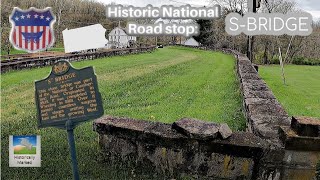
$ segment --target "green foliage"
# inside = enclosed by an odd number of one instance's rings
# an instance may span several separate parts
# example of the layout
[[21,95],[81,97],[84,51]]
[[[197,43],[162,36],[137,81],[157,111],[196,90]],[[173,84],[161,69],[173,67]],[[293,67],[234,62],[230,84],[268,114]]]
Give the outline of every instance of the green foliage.
[[295,56],[292,60],[292,64],[303,65],[320,65],[320,59],[312,58],[296,57]]
[[[121,56],[71,63],[77,68],[89,66],[94,66],[98,81],[99,89],[102,95],[105,114],[116,116],[125,116],[133,118],[171,123],[176,120],[183,117],[190,117],[217,122],[226,122],[234,130],[243,130],[246,122],[241,111],[242,104],[238,81],[235,74],[235,61],[232,56],[216,52],[205,51],[182,47],[165,47],[152,53]],[[2,97],[1,106],[2,132],[1,136],[2,148],[2,167],[1,178],[6,179],[18,179],[22,177],[26,179],[72,179],[67,135],[65,131],[53,128],[37,129],[37,121],[34,100],[34,81],[45,78],[50,71],[50,67],[10,72],[2,75]],[[100,156],[97,135],[92,129],[92,122],[87,122],[75,128],[75,136],[79,169],[81,179],[134,179],[132,171],[121,166],[115,168],[99,160]],[[41,168],[8,168],[8,135],[15,135],[34,134],[41,135],[41,149],[42,161]],[[145,174],[137,174],[135,179],[148,179]]]
[[270,64],[280,64],[280,61],[279,56],[273,56],[271,60],[270,59]]
[[[18,54],[24,54],[28,53],[27,51],[19,50],[12,48],[9,53],[11,54],[9,55]],[[49,48],[48,51],[63,52],[64,52],[64,48],[62,47],[51,47],[53,48]],[[1,53],[1,55],[8,55],[7,52],[7,51],[2,50]]]
[[[28,53],[26,51],[18,50],[17,50],[13,48],[9,50],[11,51],[8,53],[13,54],[23,54]],[[7,50],[1,50],[1,55],[8,55],[8,54]]]
[[271,89],[274,94],[280,102],[285,108],[289,115],[299,116],[303,116],[320,117],[320,90],[320,66],[290,65],[285,65],[284,69],[286,80],[287,85],[283,85],[281,73],[281,69],[279,65],[272,65],[268,66],[261,66],[259,69],[259,73],[266,82]]
[[[314,58],[310,58],[300,57],[294,56],[291,62],[289,62],[290,64],[303,65],[320,65],[320,59]],[[263,53],[257,53],[255,56],[255,63],[259,64],[263,64]],[[277,55],[270,59],[270,64],[280,64],[279,56]]]
[[209,38],[212,34],[211,30],[212,22],[210,20],[206,20],[200,19],[196,21],[199,25],[200,27],[200,33],[199,35],[194,37],[194,39],[203,45],[212,45],[212,42],[209,41],[210,38]]
[[260,51],[254,54],[255,57],[254,58],[254,63],[259,64],[263,64],[263,54],[264,56],[263,51]]

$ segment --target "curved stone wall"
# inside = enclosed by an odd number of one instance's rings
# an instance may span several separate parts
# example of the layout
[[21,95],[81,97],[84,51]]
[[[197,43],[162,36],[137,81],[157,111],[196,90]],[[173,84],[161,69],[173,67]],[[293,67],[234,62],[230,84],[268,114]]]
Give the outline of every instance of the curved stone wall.
[[[269,180],[290,179],[314,179],[316,170],[316,165],[320,158],[320,139],[319,135],[320,121],[308,118],[294,118],[291,124],[291,119],[266,84],[257,74],[258,67],[252,64],[245,55],[229,49],[217,49],[220,51],[234,55],[237,61],[236,68],[243,96],[243,110],[247,119],[247,132],[231,132],[226,124],[217,124],[186,118],[179,120],[172,124],[106,116],[94,121],[93,128],[99,135],[99,142],[101,149],[102,159],[110,164],[121,164],[121,166],[133,169],[138,173],[146,172],[151,177],[160,177],[160,179],[191,177],[197,179],[265,179]],[[193,47],[204,50],[218,50],[211,47]]]

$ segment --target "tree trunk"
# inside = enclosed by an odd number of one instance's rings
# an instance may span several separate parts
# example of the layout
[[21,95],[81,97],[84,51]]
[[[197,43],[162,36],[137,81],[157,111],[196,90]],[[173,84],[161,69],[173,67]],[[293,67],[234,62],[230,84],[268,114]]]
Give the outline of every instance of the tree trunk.
[[267,52],[268,50],[268,45],[269,45],[268,41],[266,41],[264,51],[263,60],[263,64],[269,64]]

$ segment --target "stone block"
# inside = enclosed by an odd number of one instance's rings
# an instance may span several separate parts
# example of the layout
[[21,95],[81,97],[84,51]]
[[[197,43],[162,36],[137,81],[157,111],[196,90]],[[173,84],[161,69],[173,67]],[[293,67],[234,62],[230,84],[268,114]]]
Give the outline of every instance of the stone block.
[[255,91],[248,89],[244,89],[243,94],[244,92],[244,98],[255,98],[270,99],[275,99],[275,97],[272,92],[268,90],[266,91]]
[[252,130],[255,134],[263,138],[269,138],[274,139],[278,138],[278,130],[279,126],[284,125],[289,125],[290,123],[288,117],[284,116],[268,116],[256,115],[254,116],[250,116],[249,118],[249,122],[250,120]]
[[300,136],[292,129],[291,130],[290,126],[280,126],[279,131],[279,135],[285,147],[285,149],[291,150],[310,151],[320,151],[320,137],[316,137]]
[[150,123],[150,125],[145,128],[144,133],[146,134],[150,134],[158,136],[159,138],[168,139],[183,139],[188,138],[182,134],[178,132],[174,129],[172,129],[170,124],[167,124],[159,122],[153,122],[155,123]]
[[257,72],[254,67],[250,64],[251,65],[245,65],[239,64],[238,67],[240,72],[243,73],[257,73]]
[[266,84],[262,81],[254,81],[254,83],[245,83],[247,82],[242,83],[243,89],[247,91],[249,90],[254,91],[267,91],[269,90]]
[[241,80],[242,79],[250,79],[257,80],[261,79],[257,73],[251,73],[243,72],[239,72]]
[[98,119],[97,119],[93,125],[93,129],[98,132],[108,132],[109,130],[116,129],[128,129],[132,131],[142,132],[151,124],[149,123],[151,122],[142,120],[138,121],[128,118],[122,117],[120,117],[104,116]]
[[248,79],[244,79],[243,78],[242,83],[247,83],[255,85],[255,84],[259,85],[257,84],[266,84],[262,79],[258,80]]
[[[235,132],[230,137],[231,129],[225,124],[219,125],[207,122],[185,118],[176,122],[184,122],[185,127],[191,128],[192,132],[201,133],[199,129],[204,128],[204,139],[196,139],[188,137],[171,128],[172,125],[159,122],[149,122],[127,118],[119,118],[106,116],[94,121],[94,130],[99,133],[99,142],[101,149],[101,162],[107,162],[112,165],[121,165],[121,167],[128,169],[133,169],[137,172],[143,172],[150,178],[154,178],[158,176],[166,179],[186,177],[196,177],[199,179],[217,179],[221,178],[230,179],[255,179],[257,172],[258,160],[269,145],[265,141],[251,133],[245,132]],[[211,135],[206,129],[211,129],[215,129],[214,133],[219,134],[228,139],[217,138],[208,140],[206,135]]]
[[317,164],[320,160],[320,151],[301,151],[289,150],[285,150],[285,155],[283,159],[283,163],[284,161],[287,166],[293,166],[291,167],[299,166],[310,167],[315,169]]
[[226,139],[228,138],[232,135],[232,131],[226,123],[222,123],[221,125],[220,123],[219,132],[220,136],[221,134],[222,139]]
[[274,116],[279,117],[288,116],[287,112],[286,112],[280,104],[276,103],[273,103],[269,102],[271,103],[259,104],[249,104],[248,107],[249,115],[252,116],[260,115],[263,116]]
[[310,117],[292,117],[291,126],[292,129],[300,136],[306,136],[315,137],[320,136],[320,119],[318,119]]
[[238,65],[249,66],[251,65],[251,63],[248,59],[244,59],[242,60],[238,60]]
[[182,118],[182,119],[177,121],[172,124],[172,128],[177,130],[179,132],[188,136],[188,137],[196,139],[203,140],[213,139],[217,137],[219,129],[219,125],[218,124],[202,121],[196,119],[186,118]]

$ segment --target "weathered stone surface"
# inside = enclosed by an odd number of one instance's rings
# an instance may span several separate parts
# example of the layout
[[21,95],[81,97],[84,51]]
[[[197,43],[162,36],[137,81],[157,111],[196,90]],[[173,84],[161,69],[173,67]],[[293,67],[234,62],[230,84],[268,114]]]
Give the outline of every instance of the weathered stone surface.
[[221,125],[220,123],[219,129],[219,133],[223,139],[227,139],[228,138],[232,135],[232,131],[226,123],[222,123]]
[[259,135],[261,137],[265,138],[278,139],[278,130],[279,126],[283,125],[288,126],[290,123],[290,121],[287,116],[280,116],[282,117],[274,116],[270,116],[257,115],[253,116],[250,116],[250,120],[252,128],[255,134]]
[[288,165],[290,166],[295,165],[309,167],[313,167],[315,168],[320,158],[320,151],[301,151],[289,150],[285,150],[285,153],[283,161]]
[[[275,179],[275,175],[279,177],[281,176],[281,179],[315,179],[316,166],[320,159],[320,151],[316,149],[315,141],[310,141],[309,137],[301,137],[295,136],[295,132],[291,129],[290,131],[290,126],[283,126],[279,129],[281,137],[284,141],[283,141],[285,149],[280,149],[275,151],[271,150],[265,153],[263,157],[260,161],[261,165],[259,174],[262,175],[259,179]],[[311,145],[315,148],[310,148]],[[281,167],[284,169],[279,168]]]
[[290,126],[281,126],[279,129],[280,138],[285,146],[286,149],[292,150],[296,150],[315,151],[320,151],[320,137],[316,137],[300,136],[292,129],[291,130]]
[[240,59],[238,59],[237,63],[238,61],[238,65],[249,66],[251,65],[251,62],[250,61],[245,58],[247,57],[242,57],[244,56],[240,57]]
[[310,117],[292,117],[291,126],[292,129],[300,136],[306,136],[315,137],[320,136],[319,132],[320,130],[320,119],[318,119]]
[[240,84],[246,83],[254,85],[257,84],[257,85],[260,84],[265,84],[265,83],[262,79],[258,80],[248,79],[242,79],[242,83]]
[[267,91],[269,90],[266,84],[262,81],[255,81],[258,83],[242,83],[243,89],[246,91],[250,91],[248,90],[255,91]]
[[[140,127],[140,122],[131,122],[134,121],[140,121],[127,118],[113,118],[109,116],[94,121],[94,128],[99,134],[99,142],[103,155],[101,160],[113,165],[121,164],[121,167],[128,167],[138,172],[143,171],[154,178],[154,174],[159,174],[159,176],[166,179],[184,177],[184,176],[193,177],[200,179],[215,179],[219,178],[232,179],[255,179],[257,176],[257,162],[259,157],[263,155],[264,149],[269,146],[265,141],[251,133],[245,132],[235,132],[228,139],[215,138],[217,139],[200,140],[188,138],[171,128],[171,125],[158,122],[148,122],[142,121],[143,128]],[[127,121],[123,124],[118,121]],[[107,128],[95,128],[97,127],[109,127]],[[135,132],[134,136],[131,132]]]
[[254,67],[254,66],[245,55],[237,54],[237,71],[241,85],[241,88],[244,98],[243,102],[244,106],[245,115],[248,121],[247,126],[247,131],[255,134],[262,138],[271,143],[276,147],[281,147],[282,145],[279,139],[278,129],[280,125],[289,125],[290,123],[288,115],[266,84],[258,75],[258,67]]
[[277,126],[290,126],[290,117],[286,116],[274,116],[258,114],[259,115],[252,115],[249,117],[251,121],[255,123],[256,124],[265,124],[263,123],[270,124],[274,124],[275,127],[276,125],[275,129],[278,129]]
[[249,89],[244,89],[244,98],[255,98],[270,99],[275,99],[275,97],[271,91],[256,91]]
[[272,99],[256,98],[246,98],[245,100],[245,104],[250,105],[260,105],[274,103],[280,103],[276,100],[278,99]]
[[181,118],[183,119],[177,121],[172,124],[173,129],[175,129],[179,132],[183,133],[184,134],[191,138],[202,140],[206,140],[215,138],[216,137],[217,137],[219,129],[219,125],[214,123],[207,122],[189,118]]
[[97,131],[105,131],[105,129],[98,129],[103,127],[107,129],[115,128],[124,129],[129,129],[133,131],[137,131],[142,132],[146,129],[145,128],[149,126],[151,124],[147,121],[141,120],[140,121],[136,121],[130,118],[122,117],[102,116],[104,117],[98,118],[100,119],[95,120],[94,126],[94,130]]
[[179,133],[174,129],[172,129],[170,124],[166,124],[159,122],[153,122],[155,123],[150,123],[150,125],[145,128],[144,133],[148,134],[152,134],[157,136],[161,138],[170,139],[178,139],[187,138],[187,137],[180,133]]
[[247,79],[260,80],[261,79],[258,75],[257,73],[246,73],[240,72],[239,75],[240,73],[240,78],[243,79]]
[[252,116],[258,115],[267,116],[275,116],[279,117],[288,116],[287,112],[286,112],[280,104],[272,103],[267,103],[263,104],[249,104],[248,107],[249,115]]
[[238,69],[239,67],[239,72],[248,73],[257,73],[257,72],[253,66],[251,65],[247,65],[239,64]]
[[239,53],[241,54],[238,54],[238,60],[239,62],[243,61],[248,62],[251,64],[250,60],[243,54]]

